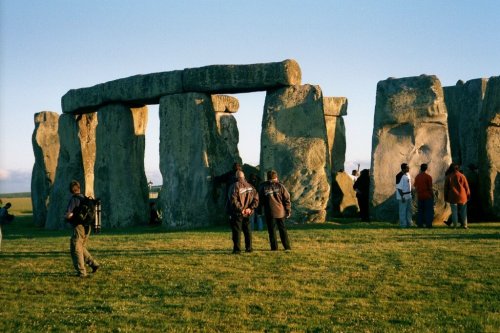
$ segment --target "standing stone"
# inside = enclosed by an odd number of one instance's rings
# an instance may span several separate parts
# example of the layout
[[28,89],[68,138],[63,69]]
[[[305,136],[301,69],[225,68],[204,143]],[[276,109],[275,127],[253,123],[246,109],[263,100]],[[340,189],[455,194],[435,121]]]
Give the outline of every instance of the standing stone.
[[232,161],[241,163],[241,159],[239,155],[238,145],[239,139],[239,133],[236,120],[232,113],[238,112],[239,106],[239,102],[237,98],[223,95],[212,95],[211,99],[215,113],[217,133],[219,135],[221,142],[225,144],[229,155],[227,159]]
[[301,71],[298,63],[294,60],[289,59],[281,62],[241,65],[214,65],[197,68],[185,69],[183,73],[183,88],[185,92],[229,93],[237,93],[253,91],[261,91],[284,86],[297,85],[301,84]]
[[96,112],[92,113],[86,114],[80,117],[79,126],[79,137],[81,149],[85,187],[85,195],[95,198],[94,189],[94,181],[95,175],[94,171],[96,156],[96,129],[98,122],[98,116]]
[[451,153],[453,162],[461,164],[464,170],[471,164],[478,166],[478,151],[480,114],[482,109],[483,100],[485,93],[488,79],[475,79],[467,81],[465,84],[459,80],[455,86],[447,87],[443,87],[448,116],[448,128],[449,132]]
[[344,171],[338,172],[332,172],[333,175],[331,191],[331,199],[333,211],[334,216],[350,217],[354,217],[358,215],[359,209],[356,193],[353,188],[353,181],[351,177]]
[[343,116],[347,115],[348,100],[344,97],[324,97],[323,101],[324,107],[324,113],[327,131],[331,168],[334,176],[338,170],[344,169],[346,146],[346,131]]
[[445,208],[444,197],[443,193],[445,172],[451,162],[447,124],[447,114],[443,96],[443,91],[439,80],[434,76],[420,75],[422,76],[397,79],[390,78],[377,84],[377,90],[372,143],[372,156],[370,196],[371,206],[370,210],[376,220],[385,221],[398,221],[398,207],[395,195],[395,176],[400,170],[400,163],[408,163],[412,180],[418,174],[420,165],[426,162],[429,166],[428,173],[432,176],[436,198],[435,215],[434,221],[442,223],[449,215],[449,208]]
[[479,145],[479,169],[480,173],[479,184],[483,203],[486,203],[487,218],[496,220],[500,219],[500,75],[489,79],[481,113]]
[[292,219],[300,223],[315,222],[324,222],[326,217],[326,208],[329,200],[331,175],[329,165],[329,158],[326,127],[324,117],[322,92],[319,86],[305,85],[301,86],[297,85],[267,92],[262,123],[260,168],[263,173],[274,168],[279,174],[280,181],[284,183],[291,195],[292,207]]
[[96,130],[96,149],[94,189],[96,198],[101,199],[101,215],[103,227],[125,227],[135,225],[146,224],[149,219],[149,194],[144,168],[145,132],[148,114],[147,107],[133,108],[120,104],[111,104],[98,110],[98,124]]
[[217,205],[211,176],[222,174],[230,169],[234,160],[230,158],[227,146],[218,134],[215,113],[210,95],[198,93],[188,93],[183,94],[164,96],[160,101],[160,168],[163,178],[163,184],[159,199],[159,207],[162,211],[164,224],[170,227],[188,227],[212,225],[226,221],[223,205]]
[[55,179],[55,175],[60,148],[58,132],[58,124],[59,116],[56,112],[45,111],[34,114],[35,128],[32,137],[32,143],[35,159],[31,181],[31,194],[34,224],[41,227],[45,226],[47,215],[47,210],[51,189]]
[[71,195],[69,191],[70,181],[75,180],[79,181],[82,187],[82,191],[85,191],[85,187],[81,147],[79,135],[81,119],[87,116],[76,116],[68,114],[63,114],[59,117],[58,130],[58,134],[60,145],[59,156],[57,164],[55,181],[50,195],[50,199],[45,227],[48,229],[61,229],[68,225],[65,221],[64,216]]

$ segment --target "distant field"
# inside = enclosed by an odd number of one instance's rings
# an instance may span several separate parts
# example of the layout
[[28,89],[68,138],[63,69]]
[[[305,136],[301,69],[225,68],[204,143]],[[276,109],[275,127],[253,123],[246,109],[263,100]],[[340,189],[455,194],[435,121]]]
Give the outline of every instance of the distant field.
[[13,205],[9,210],[10,213],[16,215],[32,215],[32,205],[31,200],[30,193],[27,193],[27,195],[21,196],[22,195],[10,197],[4,195],[0,196],[3,202],[2,206],[9,202]]
[[230,230],[223,227],[177,232],[167,232],[161,228],[139,227],[117,230],[106,230],[91,237],[90,250],[101,263],[102,269],[88,279],[75,278],[68,250],[70,230],[49,231],[32,227],[31,215],[19,216],[14,223],[3,228],[4,234],[0,256],[0,332],[317,332],[500,332],[500,223],[472,224],[469,230],[443,228],[402,230],[388,223],[362,223],[345,220],[321,224],[289,227],[293,251],[270,252],[266,231],[254,232],[254,253],[232,256]]

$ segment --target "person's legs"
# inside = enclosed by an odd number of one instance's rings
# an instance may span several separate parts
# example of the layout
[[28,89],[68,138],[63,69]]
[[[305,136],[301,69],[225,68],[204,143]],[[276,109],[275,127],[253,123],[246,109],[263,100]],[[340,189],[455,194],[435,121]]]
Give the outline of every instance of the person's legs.
[[91,227],[87,226],[86,228],[85,226],[85,237],[83,241],[83,252],[84,262],[92,268],[93,272],[95,272],[99,267],[99,266],[98,262],[94,259],[90,253],[87,248],[87,244],[90,236],[91,231]]
[[242,220],[242,230],[244,235],[245,241],[245,250],[250,253],[253,249],[252,244],[252,231],[250,227],[250,222],[248,217],[243,217]]
[[413,222],[412,221],[412,201],[410,200],[406,200],[406,226],[409,227],[407,228],[412,227]]
[[278,248],[278,246],[276,236],[275,223],[275,219],[271,217],[267,216],[266,217],[266,221],[269,237],[270,244],[271,250],[277,250]]
[[280,236],[280,239],[282,244],[286,251],[287,250],[291,250],[290,242],[285,224],[285,219],[283,218],[277,218],[276,221],[278,228]]
[[451,211],[452,215],[452,219],[453,227],[455,228],[457,227],[458,219],[458,213],[457,204],[454,204],[450,203]]
[[400,227],[404,228],[405,226],[406,228],[406,207],[407,201],[403,202],[401,201],[403,200],[398,200],[399,216]]
[[459,209],[460,218],[460,222],[462,227],[464,228],[468,228],[467,211],[467,205],[466,203],[464,204],[458,204],[457,207],[458,211]]
[[424,218],[426,227],[431,228],[432,226],[433,221],[434,217],[434,200],[432,199],[427,199],[429,200],[425,200],[425,209]]
[[424,200],[418,200],[417,205],[418,203],[417,214],[417,227],[423,227],[424,225],[426,209],[426,201]]
[[240,218],[235,217],[231,217],[230,223],[232,232],[233,248],[233,253],[237,253],[241,252],[241,245],[240,247],[241,239],[242,223]]
[[84,245],[85,237],[86,237],[84,228],[82,225],[78,225],[73,228],[73,234],[70,240],[70,250],[73,263],[75,269],[78,275],[83,277],[87,275],[85,267],[84,252],[85,250]]

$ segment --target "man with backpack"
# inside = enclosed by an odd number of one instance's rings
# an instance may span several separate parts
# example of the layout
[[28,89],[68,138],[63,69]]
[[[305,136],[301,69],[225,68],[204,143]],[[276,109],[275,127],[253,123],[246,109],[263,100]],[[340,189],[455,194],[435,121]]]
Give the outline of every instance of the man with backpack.
[[83,210],[83,203],[87,199],[84,195],[80,193],[80,185],[78,181],[72,180],[69,188],[72,195],[67,208],[65,216],[66,220],[73,226],[73,233],[70,242],[70,251],[73,263],[78,277],[85,278],[87,275],[85,264],[89,265],[94,274],[100,266],[90,254],[86,247],[87,242],[89,238],[92,226],[89,222],[86,217],[82,216]]

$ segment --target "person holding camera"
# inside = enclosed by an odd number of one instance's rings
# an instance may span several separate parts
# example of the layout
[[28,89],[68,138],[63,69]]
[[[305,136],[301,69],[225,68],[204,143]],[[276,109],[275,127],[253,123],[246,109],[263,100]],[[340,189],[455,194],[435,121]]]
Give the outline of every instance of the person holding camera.
[[262,184],[259,190],[259,194],[261,199],[261,205],[259,209],[264,208],[265,218],[268,230],[271,250],[276,252],[278,249],[278,245],[276,235],[276,225],[279,231],[281,242],[285,250],[291,250],[290,242],[284,220],[289,218],[291,214],[291,205],[290,194],[283,184],[279,182],[277,172],[273,170],[267,172],[267,181]]
[[241,253],[241,249],[240,245],[241,239],[242,230],[245,238],[245,248],[246,252],[252,252],[252,236],[249,219],[259,204],[259,197],[255,188],[246,181],[243,171],[240,170],[236,172],[237,181],[230,186],[228,195],[229,203],[229,207],[230,223],[232,231],[233,249],[233,254],[237,254]]
[[86,246],[90,235],[92,226],[88,225],[84,225],[79,221],[74,213],[77,208],[85,197],[80,191],[80,183],[74,179],[70,184],[69,188],[72,195],[67,208],[65,216],[66,220],[73,226],[73,233],[70,242],[70,251],[74,267],[77,273],[77,277],[87,278],[87,274],[85,264],[89,265],[94,274],[100,267],[98,263],[91,255]]

